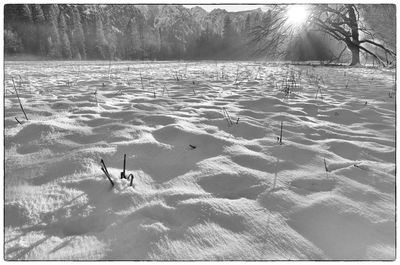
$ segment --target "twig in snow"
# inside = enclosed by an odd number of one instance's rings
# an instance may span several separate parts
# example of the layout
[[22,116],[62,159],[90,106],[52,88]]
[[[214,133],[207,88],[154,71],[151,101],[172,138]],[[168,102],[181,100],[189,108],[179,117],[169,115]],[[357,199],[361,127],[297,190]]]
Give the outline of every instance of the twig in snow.
[[354,164],[354,167],[358,168],[362,170],[368,170],[365,168],[361,167],[357,164]]
[[283,121],[281,121],[280,134],[280,136],[278,138],[280,145],[282,145],[283,131]]
[[15,116],[15,119],[18,123],[22,125],[22,124]]
[[123,170],[120,174],[120,178],[123,179],[127,179],[129,181],[130,179],[130,186],[132,186],[134,177],[133,174],[128,174],[130,175],[126,176],[126,154],[124,154]]
[[102,158],[101,160],[102,166],[101,168],[102,170],[105,174],[112,185],[113,187],[114,185],[114,183],[111,178],[108,171],[106,166]]
[[178,71],[174,71],[176,81],[180,81],[178,73]]
[[95,96],[96,103],[98,106],[97,92],[97,87],[94,93],[93,91],[94,98]]
[[117,94],[121,94],[122,96],[123,92],[122,90],[124,88],[121,86],[122,87],[118,90]]
[[389,98],[393,98],[393,97],[395,94],[395,87],[392,87],[391,91],[389,91],[388,96],[389,94]]
[[133,181],[134,177],[133,174],[128,174],[130,175],[126,178],[129,180],[130,178],[130,186],[133,186]]
[[324,161],[325,171],[328,178],[328,172],[330,172],[327,166],[326,160],[324,157]]
[[121,179],[126,179],[125,171],[126,165],[126,154],[124,154],[123,168],[123,172],[121,172]]
[[13,86],[19,102],[21,109],[23,112],[26,119],[27,120],[29,120],[22,105],[21,100],[20,100],[18,92],[15,85],[14,78],[12,77]]
[[22,88],[22,81],[23,83],[21,75],[19,74],[18,73],[19,79],[19,87]]
[[234,124],[233,123],[228,112],[225,107],[221,108],[223,109],[224,115],[225,116],[228,123],[228,127],[230,127]]
[[316,100],[318,96],[318,91],[320,94],[320,98],[323,99],[322,90],[322,89],[318,84],[318,86],[315,97]]
[[140,78],[141,82],[142,90],[144,90],[143,80],[142,75],[140,70],[139,74],[140,72]]
[[8,89],[6,89],[6,91],[12,94],[14,94],[14,92]]

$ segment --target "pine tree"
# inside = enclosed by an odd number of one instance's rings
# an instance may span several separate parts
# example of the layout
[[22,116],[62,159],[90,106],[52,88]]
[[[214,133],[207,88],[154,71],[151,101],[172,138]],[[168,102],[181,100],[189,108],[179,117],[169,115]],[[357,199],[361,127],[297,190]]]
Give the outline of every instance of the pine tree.
[[163,41],[162,36],[163,38],[162,31],[161,27],[159,28],[158,29],[158,41],[159,39],[158,48],[158,57],[160,57],[162,59],[164,57],[163,46]]
[[114,58],[118,58],[125,59],[125,54],[124,37],[125,39],[123,32],[118,31],[118,32],[115,33],[116,37],[116,50],[114,56]]
[[64,59],[71,59],[72,57],[71,49],[70,47],[70,43],[67,32],[67,28],[63,11],[61,11],[59,18],[59,31],[61,46],[61,53]]
[[85,42],[86,54],[87,58],[93,58],[95,57],[94,53],[95,37],[95,26],[94,15],[90,14],[91,15],[83,15],[82,13],[81,18],[81,22],[85,38]]
[[133,18],[131,17],[128,22],[128,23],[124,32],[124,38],[123,43],[124,41],[125,58],[130,59],[135,59],[135,52],[134,48],[135,44],[134,35],[134,31]]
[[100,15],[96,14],[95,19],[95,26],[96,24],[95,33],[95,45],[94,49],[96,57],[100,59],[106,59],[106,48],[107,44],[106,41],[104,34],[103,25]]
[[42,8],[46,22],[46,28],[45,33],[46,31],[45,53],[48,56],[52,58],[61,58],[61,51],[60,38],[58,28],[57,16],[56,12],[55,5],[54,5],[44,4],[46,5],[42,5]]
[[6,28],[10,29],[15,27],[15,24],[17,20],[17,9],[18,5],[14,4],[6,4],[4,7],[4,20],[5,28]]
[[32,18],[34,25],[34,29],[35,33],[34,37],[33,50],[36,53],[40,55],[45,55],[45,40],[46,36],[45,27],[45,19],[42,8],[39,4],[35,4],[31,5],[32,14]]
[[143,60],[147,55],[145,52],[145,39],[144,35],[145,19],[144,17],[139,10],[137,11],[135,18],[135,23],[137,27],[137,31],[139,39],[139,51],[141,59]]
[[239,55],[242,58],[248,58],[251,54],[252,52],[250,46],[249,46],[251,38],[251,17],[249,13],[246,17],[246,18],[243,29],[240,35],[240,44],[238,41],[237,49],[241,51]]
[[233,46],[234,42],[236,44],[234,40],[234,32],[232,22],[229,15],[226,15],[224,19],[223,32],[222,44],[223,54],[224,58],[231,58],[232,54]]
[[82,26],[81,21],[80,13],[76,7],[74,7],[72,11],[73,13],[73,19],[72,40],[72,49],[73,57],[77,59],[86,59],[86,58],[85,38]]
[[28,5],[26,4],[18,4],[15,11],[17,12],[17,18],[20,23],[27,24],[31,24],[32,22],[32,15]]
[[34,41],[34,36],[32,26],[32,17],[31,12],[27,4],[18,4],[15,10],[17,19],[16,24],[16,30],[21,39],[24,51],[28,52],[32,52],[32,44]]
[[11,29],[5,29],[4,32],[4,47],[5,53],[16,53],[20,52],[22,47],[21,40],[17,33],[12,31]]
[[107,58],[113,59],[115,55],[116,49],[116,36],[113,30],[111,23],[110,17],[108,16],[107,15],[105,20],[104,27],[104,31],[105,37],[107,44],[107,50],[106,48],[107,54]]
[[234,58],[238,56],[243,56],[243,52],[240,52],[240,48],[242,45],[242,41],[239,34],[235,31],[234,26],[231,19],[229,15],[226,15],[224,19],[223,34],[222,47],[223,51],[222,53],[225,59],[230,59]]
[[16,27],[18,20],[17,13],[17,9],[18,5],[14,4],[6,4],[4,7],[4,47],[5,53],[16,53],[21,52],[23,48],[21,39],[17,31],[16,32]]
[[[255,26],[261,25],[261,18],[259,13],[256,13],[256,14],[253,19],[253,25],[257,25]],[[268,10],[269,13],[272,11]]]
[[231,39],[232,39],[233,35],[233,31],[232,22],[229,15],[226,15],[224,19],[223,32],[223,38],[228,44]]
[[244,35],[249,35],[250,33],[251,27],[250,18],[250,14],[248,14],[245,21],[244,31]]

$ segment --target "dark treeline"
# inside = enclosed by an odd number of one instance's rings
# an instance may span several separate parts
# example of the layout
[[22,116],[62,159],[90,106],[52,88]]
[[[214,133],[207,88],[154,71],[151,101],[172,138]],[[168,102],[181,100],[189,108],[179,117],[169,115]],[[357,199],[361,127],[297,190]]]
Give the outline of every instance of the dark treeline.
[[6,55],[21,54],[29,54],[51,59],[72,59],[76,60],[93,59],[107,60],[112,59],[130,60],[141,59],[241,59],[251,58],[255,49],[249,42],[249,36],[250,28],[256,24],[261,22],[266,13],[258,10],[230,13],[220,9],[208,13],[200,8],[188,9],[178,5],[93,5],[17,4],[5,6],[5,26],[4,35]]

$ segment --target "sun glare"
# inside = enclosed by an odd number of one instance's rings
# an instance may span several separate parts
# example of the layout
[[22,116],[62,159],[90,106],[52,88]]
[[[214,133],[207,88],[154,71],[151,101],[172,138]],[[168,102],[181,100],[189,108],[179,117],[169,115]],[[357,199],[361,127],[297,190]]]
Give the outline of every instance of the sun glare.
[[307,6],[303,5],[292,5],[288,7],[287,14],[288,19],[287,20],[288,23],[293,26],[299,26],[306,22],[306,21],[308,17],[309,13]]

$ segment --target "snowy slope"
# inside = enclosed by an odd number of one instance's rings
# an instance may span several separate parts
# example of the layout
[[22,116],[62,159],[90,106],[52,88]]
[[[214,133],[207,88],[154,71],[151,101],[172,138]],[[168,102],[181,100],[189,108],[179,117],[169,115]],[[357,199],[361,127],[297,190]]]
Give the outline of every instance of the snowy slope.
[[[295,66],[262,63],[170,62],[113,62],[111,66],[106,62],[5,62],[5,259],[10,260],[96,260],[279,260],[362,259],[393,260],[395,252],[395,117],[394,72],[377,69]],[[124,153],[127,157],[126,170],[134,175],[133,188],[126,179],[120,179]],[[12,86],[11,77],[15,78],[23,106],[30,120],[25,121]],[[281,90],[286,80],[295,79],[298,85],[287,98]],[[100,166],[102,158],[116,186],[111,186]],[[282,145],[277,141],[282,123]]]

